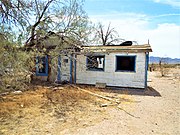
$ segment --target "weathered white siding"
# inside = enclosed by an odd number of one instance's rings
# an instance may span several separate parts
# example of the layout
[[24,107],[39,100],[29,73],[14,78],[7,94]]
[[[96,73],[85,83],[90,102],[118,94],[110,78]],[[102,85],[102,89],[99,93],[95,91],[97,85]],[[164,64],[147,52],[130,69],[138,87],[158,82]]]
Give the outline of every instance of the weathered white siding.
[[[131,87],[142,88],[146,87],[145,86],[145,64],[146,56],[144,52],[140,53],[128,53],[130,54],[124,53],[115,53],[105,54],[105,70],[103,71],[92,71],[86,70],[86,56],[82,55],[78,55],[77,58],[77,65],[76,78],[76,82],[80,84],[96,84],[96,82],[105,83],[109,86]],[[136,56],[136,60],[135,65],[136,72],[116,72],[116,56]]]
[[69,81],[70,79],[70,56],[61,56],[61,81]]

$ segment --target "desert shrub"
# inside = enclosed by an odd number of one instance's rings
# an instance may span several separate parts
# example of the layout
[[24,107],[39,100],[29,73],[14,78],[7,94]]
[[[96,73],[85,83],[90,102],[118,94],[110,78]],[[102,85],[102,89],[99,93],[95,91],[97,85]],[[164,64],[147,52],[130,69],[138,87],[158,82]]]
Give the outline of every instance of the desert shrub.
[[159,62],[159,69],[161,76],[167,76],[168,75],[170,70],[169,69],[168,63],[166,59],[165,58],[161,58]]
[[27,85],[26,84],[30,82],[32,71],[31,73],[31,68],[33,67],[35,63],[34,64],[33,56],[32,52],[28,52],[24,51],[18,46],[16,44],[5,40],[6,41],[1,42],[0,45],[0,89],[1,91],[6,90],[10,90],[19,89],[17,90],[25,89]]

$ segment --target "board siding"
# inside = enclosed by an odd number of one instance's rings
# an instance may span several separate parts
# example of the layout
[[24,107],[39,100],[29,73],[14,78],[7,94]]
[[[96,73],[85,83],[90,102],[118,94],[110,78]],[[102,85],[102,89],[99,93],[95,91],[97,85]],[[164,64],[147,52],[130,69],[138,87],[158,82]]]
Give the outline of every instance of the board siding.
[[[128,53],[130,54],[124,53],[114,53],[106,54],[105,57],[105,70],[103,71],[87,71],[86,68],[86,56],[82,55],[78,55],[77,57],[76,78],[76,83],[83,84],[91,84],[95,85],[97,83],[95,82],[105,83],[109,86],[129,87],[144,88],[145,74],[145,60],[146,56],[145,53],[141,52],[143,53]],[[116,56],[136,56],[136,72],[115,72],[116,64]]]
[[[70,79],[70,66],[71,60],[70,59],[70,55],[68,56],[61,56],[61,64],[62,62],[61,67],[61,81],[70,81],[71,77]],[[68,61],[66,64],[64,61],[64,59],[67,59]]]

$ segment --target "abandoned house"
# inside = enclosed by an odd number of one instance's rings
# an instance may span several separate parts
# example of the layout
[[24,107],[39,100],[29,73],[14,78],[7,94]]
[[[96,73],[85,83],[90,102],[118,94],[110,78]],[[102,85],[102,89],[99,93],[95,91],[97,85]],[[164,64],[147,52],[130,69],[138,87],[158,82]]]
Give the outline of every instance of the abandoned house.
[[[37,62],[36,69],[36,74],[33,78],[46,81],[57,82],[67,82],[75,84],[88,84],[95,85],[99,83],[105,84],[107,86],[126,87],[139,88],[147,88],[147,73],[149,57],[149,52],[152,52],[151,46],[148,44],[143,45],[139,45],[121,46],[116,45],[102,46],[84,46],[73,48],[70,47],[64,48],[64,52],[61,52],[56,60],[57,64],[52,68],[52,63],[51,68],[49,67],[51,60],[50,56],[39,57],[36,61]],[[40,60],[42,61],[41,67],[37,65]],[[52,43],[48,43],[51,47],[53,46]]]
[[[92,53],[88,54],[84,55],[84,54],[77,55],[76,74],[76,83],[81,84],[91,84],[95,85],[97,83],[104,83],[108,86],[126,87],[141,88],[146,88],[147,86],[147,73],[149,57],[149,52],[153,51],[152,50],[149,44],[145,45],[141,45],[123,46],[95,46],[83,47],[84,52],[89,50]],[[82,65],[87,65],[85,66]]]

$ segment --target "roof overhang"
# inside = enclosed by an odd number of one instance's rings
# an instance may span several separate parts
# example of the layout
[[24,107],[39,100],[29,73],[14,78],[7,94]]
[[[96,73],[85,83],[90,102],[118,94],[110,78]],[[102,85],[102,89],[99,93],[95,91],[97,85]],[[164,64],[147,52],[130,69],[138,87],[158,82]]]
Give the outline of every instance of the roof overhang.
[[94,52],[105,52],[109,53],[114,52],[127,52],[131,53],[146,52],[152,52],[152,49],[150,45],[148,44],[144,44],[146,45],[140,45],[124,46],[112,46],[114,45],[108,46],[101,46],[103,45],[99,46],[84,46],[82,47],[84,52],[89,52],[87,51]]

